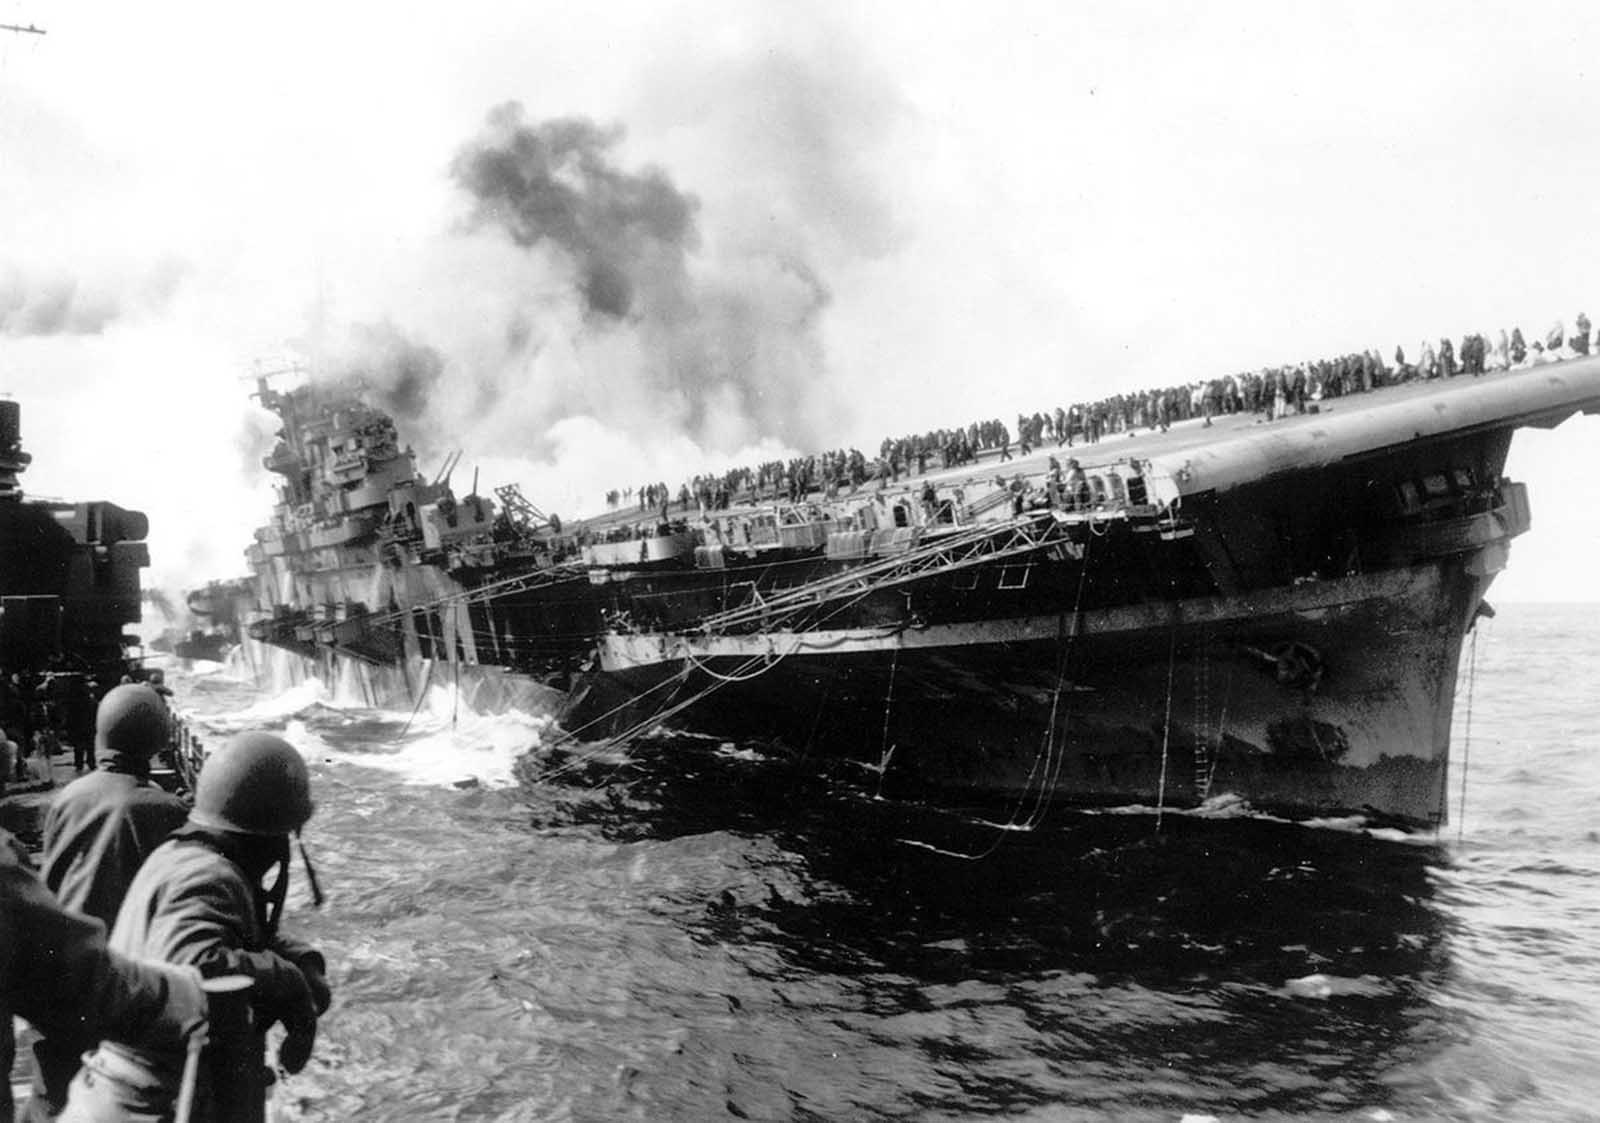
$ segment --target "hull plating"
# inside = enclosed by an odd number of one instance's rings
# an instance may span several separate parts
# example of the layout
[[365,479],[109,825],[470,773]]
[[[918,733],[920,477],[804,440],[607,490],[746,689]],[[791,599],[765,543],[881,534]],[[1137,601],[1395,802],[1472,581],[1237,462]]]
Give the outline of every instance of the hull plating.
[[912,631],[880,630],[694,641],[679,637],[610,637],[602,652],[606,671],[589,682],[565,715],[565,724],[590,736],[636,724],[703,691],[681,719],[697,729],[733,737],[775,737],[799,751],[844,754],[883,769],[886,781],[1036,793],[1080,801],[1192,803],[1228,791],[1259,807],[1314,814],[1360,812],[1415,823],[1437,823],[1444,818],[1450,720],[1460,642],[1487,582],[1458,563],[1436,564],[1249,595]]

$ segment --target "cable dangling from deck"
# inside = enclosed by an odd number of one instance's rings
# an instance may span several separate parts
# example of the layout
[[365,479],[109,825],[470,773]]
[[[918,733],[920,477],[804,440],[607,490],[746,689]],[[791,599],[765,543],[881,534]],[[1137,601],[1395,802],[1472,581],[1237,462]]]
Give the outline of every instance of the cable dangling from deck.
[[1158,798],[1156,820],[1156,832],[1161,832],[1164,812],[1165,787],[1168,767],[1172,706],[1174,690],[1175,661],[1179,619],[1174,612],[1169,652],[1169,664],[1165,706],[1165,716],[1162,740],[1160,769],[1158,783]]
[[890,672],[887,683],[878,772],[878,784],[877,797],[882,798],[883,782],[894,747],[889,745],[888,740],[893,701],[893,694],[900,650],[898,646],[892,652]]
[[1467,684],[1467,702],[1465,724],[1463,736],[1462,770],[1458,810],[1458,846],[1463,842],[1468,773],[1470,754],[1470,744],[1478,630],[1474,619],[1471,635]]
[[1202,792],[1202,802],[1209,797],[1226,736],[1228,708],[1231,697],[1233,681],[1234,663],[1229,661],[1224,687],[1223,700],[1217,726],[1215,749],[1209,753],[1209,765]]
[[[777,666],[789,653],[763,653],[751,657],[728,673],[717,672],[706,666],[706,661],[685,651],[681,672],[671,678],[663,680],[622,702],[573,730],[565,731],[562,738],[549,747],[553,749],[577,742],[579,733],[604,721],[666,686],[672,686],[673,690],[655,712],[619,733],[598,742],[588,751],[577,754],[573,760],[538,775],[540,780],[552,779],[582,766],[601,752],[627,742],[649,728],[697,704],[725,685],[742,683],[759,677]],[[702,672],[711,680],[704,688],[681,700],[677,700],[677,694],[688,681],[692,672]],[[837,612],[847,609],[867,595],[869,589],[841,605]]]
[[399,736],[403,739],[408,732],[426,698],[428,689],[431,682],[434,660],[429,657],[427,663],[424,680],[418,693],[417,700],[410,715]]
[[[948,850],[919,840],[899,839],[900,843],[932,851],[943,856],[969,861],[983,860],[996,851],[1010,831],[1032,832],[1043,822],[1067,755],[1065,729],[1058,740],[1056,729],[1061,697],[1067,680],[1072,650],[1076,639],[1089,562],[1089,542],[1084,543],[1074,604],[1070,616],[1072,627],[1067,627],[1068,615],[1062,612],[1058,629],[1058,655],[1056,677],[1044,739],[1009,817],[1003,822],[975,818],[969,821],[996,831],[996,836],[988,846],[976,853]],[[1032,804],[1023,818],[1018,817],[1031,798]],[[1066,725],[1070,712],[1062,716],[1061,725]],[[1039,777],[1038,789],[1034,787],[1035,777]]]
[[[572,730],[562,730],[560,738],[547,747],[552,750],[579,742],[579,733],[600,723],[617,714],[655,692],[669,686],[676,688],[661,708],[645,722],[635,723],[634,730],[642,728],[659,719],[660,713],[666,710],[679,687],[687,678],[690,669],[686,667],[675,676],[664,679],[643,691],[626,699],[615,706]],[[617,738],[609,738],[596,743],[588,752],[576,754],[574,759],[558,767],[541,772],[536,779],[542,780],[554,778],[583,765],[594,756],[616,743]]]

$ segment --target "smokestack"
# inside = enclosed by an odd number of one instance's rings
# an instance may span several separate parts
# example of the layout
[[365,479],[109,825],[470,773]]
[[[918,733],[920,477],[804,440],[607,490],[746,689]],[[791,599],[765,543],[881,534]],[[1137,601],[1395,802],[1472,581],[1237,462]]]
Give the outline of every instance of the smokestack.
[[0,500],[20,498],[21,493],[18,477],[31,461],[31,455],[21,450],[20,433],[20,402],[8,399],[0,399]]

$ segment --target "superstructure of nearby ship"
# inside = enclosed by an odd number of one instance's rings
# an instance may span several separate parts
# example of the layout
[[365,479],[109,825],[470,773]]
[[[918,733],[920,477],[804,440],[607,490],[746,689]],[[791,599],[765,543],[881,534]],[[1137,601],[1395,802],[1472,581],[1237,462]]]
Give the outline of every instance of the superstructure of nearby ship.
[[133,649],[140,641],[126,629],[141,619],[141,570],[149,564],[146,515],[106,501],[73,502],[24,497],[18,478],[32,461],[21,445],[21,404],[0,399],[0,665],[9,674],[30,675],[47,672],[88,677],[110,685],[138,669]]
[[[36,839],[43,794],[60,778],[71,777],[75,749],[92,759],[96,704],[117,683],[147,677],[140,636],[129,629],[141,620],[141,572],[149,563],[146,515],[108,501],[70,501],[25,496],[18,480],[33,458],[21,448],[21,404],[0,398],[0,729],[19,750],[13,773],[0,778],[0,825],[26,838]],[[179,775],[165,758],[153,772],[158,783],[179,787]]]
[[[996,469],[994,460],[804,498],[619,512],[562,528],[511,488],[456,498],[445,474],[424,479],[390,419],[350,391],[311,383],[283,393],[260,383],[260,400],[283,424],[266,466],[282,477],[281,502],[249,551],[253,638],[289,651],[332,681],[355,675],[370,694],[408,701],[442,674],[490,706],[543,691],[575,738],[602,739],[665,724],[720,736],[770,739],[799,751],[843,755],[920,784],[1104,803],[1191,805],[1221,792],[1295,815],[1355,813],[1422,826],[1444,820],[1452,710],[1462,644],[1515,537],[1531,524],[1525,488],[1501,476],[1514,430],[1600,410],[1600,357],[1517,370],[1406,383],[1318,403],[1302,415],[1221,414],[1067,450],[1050,447]],[[1065,483],[1050,456],[1081,458],[1083,479]]]
[[147,590],[146,599],[154,601],[169,625],[150,642],[152,650],[164,652],[187,662],[221,662],[240,645],[244,633],[239,611],[250,602],[251,582],[241,579],[213,581],[187,592],[181,615],[159,590]]

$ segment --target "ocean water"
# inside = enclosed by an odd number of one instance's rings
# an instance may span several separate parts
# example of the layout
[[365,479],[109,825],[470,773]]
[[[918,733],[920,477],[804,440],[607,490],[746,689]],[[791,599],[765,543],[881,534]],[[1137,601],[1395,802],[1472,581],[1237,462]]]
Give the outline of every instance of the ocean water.
[[271,697],[222,670],[183,677],[179,700],[219,735],[249,726],[281,729],[312,761],[319,810],[306,835],[329,900],[312,910],[302,883],[291,893],[288,925],[326,950],[336,996],[310,1067],[275,1090],[276,1118],[302,1120],[1117,1119],[1600,1119],[1600,705],[1600,606],[1505,606],[1462,659],[1449,827],[1434,837],[1288,825],[1249,816],[1121,815],[1052,810],[1035,831],[997,833],[980,821],[996,809],[940,810],[877,799],[871,775],[821,771],[757,748],[679,737],[646,741],[621,754],[551,753],[547,717],[461,713],[441,694],[415,716],[346,706],[313,682]]

